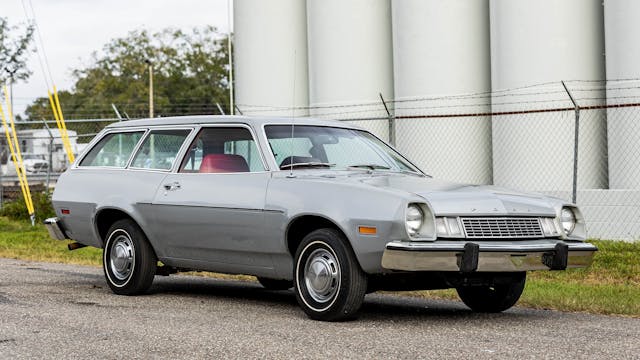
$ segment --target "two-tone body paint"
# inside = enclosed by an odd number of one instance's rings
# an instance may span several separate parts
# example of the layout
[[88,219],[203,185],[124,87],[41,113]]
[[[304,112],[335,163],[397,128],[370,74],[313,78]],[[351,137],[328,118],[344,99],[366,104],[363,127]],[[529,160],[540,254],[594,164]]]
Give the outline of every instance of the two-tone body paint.
[[[287,232],[291,223],[303,216],[318,216],[330,221],[345,234],[363,270],[368,273],[385,273],[381,260],[386,244],[392,241],[409,240],[405,225],[405,211],[409,203],[424,203],[438,215],[457,215],[556,216],[564,201],[537,195],[523,194],[485,186],[472,186],[441,182],[424,175],[385,171],[351,170],[279,170],[270,149],[263,128],[269,124],[291,124],[292,120],[279,118],[211,117],[191,117],[133,121],[111,125],[95,138],[93,145],[108,132],[188,127],[193,129],[176,158],[181,159],[200,128],[208,126],[242,126],[250,129],[261,152],[265,171],[253,173],[207,174],[182,174],[177,171],[179,160],[169,171],[83,167],[75,165],[61,176],[53,196],[54,207],[69,237],[88,246],[103,247],[96,219],[101,210],[117,209],[129,215],[143,229],[160,260],[171,266],[232,273],[243,273],[275,278],[292,279],[293,262],[288,243]],[[292,123],[360,129],[342,122],[304,119],[296,119]],[[361,226],[376,228],[376,234],[362,234],[357,230]],[[63,214],[62,209],[68,210],[71,214]]]

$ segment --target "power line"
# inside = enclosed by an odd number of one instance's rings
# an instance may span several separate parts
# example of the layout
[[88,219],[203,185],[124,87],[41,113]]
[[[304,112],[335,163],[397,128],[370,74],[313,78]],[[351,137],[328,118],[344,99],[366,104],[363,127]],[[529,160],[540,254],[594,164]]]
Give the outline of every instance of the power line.
[[[36,18],[34,9],[31,0],[29,0],[29,6],[31,10],[31,16],[30,16],[26,5],[25,0],[21,0],[22,5],[25,15],[26,20],[34,26],[36,34],[36,51],[38,59],[39,64],[42,72],[45,83],[47,89],[50,89],[50,85],[49,80],[53,83],[53,78],[51,75],[49,64],[41,34]],[[41,51],[42,49],[42,54],[37,50],[39,42]],[[46,64],[46,70],[44,69]]]

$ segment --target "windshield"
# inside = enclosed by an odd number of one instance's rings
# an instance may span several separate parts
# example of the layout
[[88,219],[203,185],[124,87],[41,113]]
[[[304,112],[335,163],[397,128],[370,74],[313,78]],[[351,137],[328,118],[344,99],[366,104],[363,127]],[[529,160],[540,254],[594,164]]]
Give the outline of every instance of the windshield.
[[359,130],[318,126],[298,125],[294,126],[288,125],[270,125],[265,127],[266,135],[277,164],[283,169],[307,167],[328,168],[341,170],[357,168],[372,170],[384,170],[407,171],[421,173],[416,167],[412,165],[397,152],[368,132]]

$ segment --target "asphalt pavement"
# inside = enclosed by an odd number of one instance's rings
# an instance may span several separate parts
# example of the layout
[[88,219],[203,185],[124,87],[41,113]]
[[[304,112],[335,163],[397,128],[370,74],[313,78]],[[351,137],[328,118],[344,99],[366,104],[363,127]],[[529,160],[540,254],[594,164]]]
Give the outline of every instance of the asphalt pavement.
[[473,314],[459,302],[419,299],[393,295],[368,294],[358,320],[340,323],[326,323],[309,320],[299,308],[291,291],[267,291],[256,283],[180,275],[157,277],[149,295],[132,297],[113,295],[105,283],[101,268],[0,259],[0,359],[43,358],[77,359],[98,358],[177,358],[238,359],[271,358],[277,359],[334,358],[384,359],[388,358],[467,359],[581,359],[640,359],[640,319],[515,308],[500,314]]

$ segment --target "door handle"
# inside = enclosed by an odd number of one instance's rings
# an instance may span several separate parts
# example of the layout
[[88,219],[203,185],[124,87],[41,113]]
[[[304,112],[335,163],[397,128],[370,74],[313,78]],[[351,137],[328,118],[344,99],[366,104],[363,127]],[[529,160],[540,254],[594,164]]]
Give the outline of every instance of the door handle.
[[174,191],[182,188],[179,182],[174,182],[172,183],[164,184],[164,189],[168,191]]

